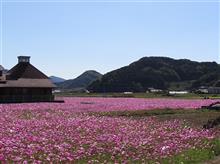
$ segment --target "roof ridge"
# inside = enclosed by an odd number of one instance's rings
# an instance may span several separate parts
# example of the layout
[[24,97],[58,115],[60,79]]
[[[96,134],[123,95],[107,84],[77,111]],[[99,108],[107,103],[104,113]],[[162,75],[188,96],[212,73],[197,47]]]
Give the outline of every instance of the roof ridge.
[[48,77],[43,73],[31,64],[29,63],[21,63],[23,62],[19,63],[12,68],[12,69],[8,71],[9,75],[7,79],[12,79],[16,80],[20,78],[35,79],[48,79]]

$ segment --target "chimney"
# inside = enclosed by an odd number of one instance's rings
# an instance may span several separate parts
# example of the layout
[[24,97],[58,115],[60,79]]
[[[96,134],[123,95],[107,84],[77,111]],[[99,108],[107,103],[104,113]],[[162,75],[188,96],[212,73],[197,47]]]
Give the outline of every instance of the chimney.
[[30,61],[30,56],[18,56],[18,63],[29,63]]

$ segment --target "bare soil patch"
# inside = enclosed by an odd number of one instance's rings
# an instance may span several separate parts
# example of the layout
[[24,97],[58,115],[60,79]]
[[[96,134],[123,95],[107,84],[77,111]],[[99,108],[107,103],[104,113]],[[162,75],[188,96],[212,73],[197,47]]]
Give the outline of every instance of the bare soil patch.
[[154,116],[160,121],[172,120],[174,119],[183,120],[190,124],[191,126],[196,127],[200,127],[202,128],[204,124],[205,124],[210,120],[214,120],[220,117],[220,112],[214,111],[212,112],[206,112],[188,113],[174,114],[170,114],[160,115]]

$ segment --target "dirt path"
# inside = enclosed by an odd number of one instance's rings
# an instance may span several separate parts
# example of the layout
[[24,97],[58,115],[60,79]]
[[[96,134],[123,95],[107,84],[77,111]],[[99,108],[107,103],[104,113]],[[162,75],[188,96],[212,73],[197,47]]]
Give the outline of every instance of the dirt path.
[[219,117],[220,117],[220,112],[212,112],[208,113],[204,112],[205,113],[192,113],[178,114],[174,114],[160,115],[156,116],[157,119],[162,121],[176,119],[180,120],[184,120],[190,124],[190,126],[197,127],[198,127],[202,128],[204,124],[206,124],[208,121],[209,120],[215,119]]
[[217,156],[215,159],[208,161],[202,164],[220,164],[220,156]]

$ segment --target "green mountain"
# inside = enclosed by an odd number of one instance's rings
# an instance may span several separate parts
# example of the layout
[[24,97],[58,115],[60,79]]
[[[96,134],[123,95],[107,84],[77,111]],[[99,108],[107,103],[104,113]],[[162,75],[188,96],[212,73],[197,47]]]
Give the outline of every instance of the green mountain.
[[50,76],[49,79],[54,83],[58,83],[66,81],[65,80],[65,79],[58,77],[54,76]]
[[215,62],[199,62],[191,61],[186,59],[176,60],[171,58],[163,57],[145,57],[129,65],[116,70],[110,72],[102,76],[102,78],[95,81],[87,87],[89,90],[95,92],[123,92],[127,91],[140,92],[146,91],[150,87],[161,89],[175,89],[179,90],[186,89],[191,89],[196,88],[202,86],[213,86],[220,85],[220,65]]
[[102,75],[99,73],[95,71],[91,70],[87,71],[82,74],[76,78],[75,79],[67,80],[63,82],[55,84],[60,88],[65,89],[75,89],[86,88],[89,84],[98,79],[101,78]]

